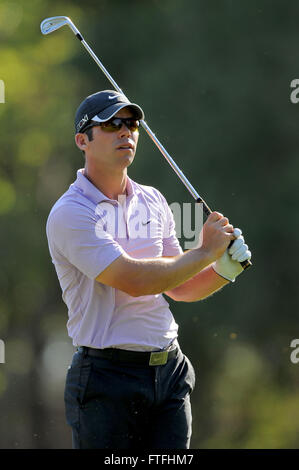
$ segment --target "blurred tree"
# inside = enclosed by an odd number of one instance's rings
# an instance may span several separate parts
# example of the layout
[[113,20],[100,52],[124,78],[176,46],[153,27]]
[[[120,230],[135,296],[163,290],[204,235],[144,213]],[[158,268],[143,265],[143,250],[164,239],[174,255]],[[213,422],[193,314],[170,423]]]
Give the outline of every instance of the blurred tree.
[[[268,0],[207,2],[200,0],[156,0],[123,2],[63,0],[2,0],[0,6],[0,78],[5,83],[5,103],[0,103],[1,139],[0,182],[1,257],[0,338],[6,342],[6,364],[0,364],[0,448],[47,448],[70,447],[70,435],[65,423],[63,400],[64,374],[72,354],[71,342],[66,333],[67,314],[49,255],[45,231],[46,219],[52,205],[75,178],[76,169],[84,165],[81,153],[76,149],[73,138],[73,118],[75,109],[86,95],[111,86],[69,31],[62,30],[48,37],[40,35],[39,24],[46,16],[67,15],[72,19],[126,94],[145,109],[147,121],[193,184],[212,207],[228,215],[233,224],[242,228],[253,253],[254,267],[222,292],[203,302],[191,304],[169,303],[180,326],[180,344],[193,363],[198,375],[196,388],[192,396],[194,423],[192,447],[285,447],[297,447],[298,367],[290,362],[290,341],[298,336],[298,266],[297,262],[299,216],[296,210],[299,166],[298,151],[298,106],[290,102],[290,82],[298,76],[297,31],[298,3]],[[129,175],[141,183],[155,186],[163,192],[169,201],[189,202],[190,196],[149,139],[142,133],[136,158]]]

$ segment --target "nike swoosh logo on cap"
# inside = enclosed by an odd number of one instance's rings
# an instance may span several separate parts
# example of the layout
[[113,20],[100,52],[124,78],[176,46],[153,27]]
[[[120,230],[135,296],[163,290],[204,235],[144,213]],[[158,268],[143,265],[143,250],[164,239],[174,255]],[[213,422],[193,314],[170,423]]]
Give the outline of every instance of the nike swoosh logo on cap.
[[119,97],[117,95],[115,96],[110,96],[109,94],[108,99],[113,99]]

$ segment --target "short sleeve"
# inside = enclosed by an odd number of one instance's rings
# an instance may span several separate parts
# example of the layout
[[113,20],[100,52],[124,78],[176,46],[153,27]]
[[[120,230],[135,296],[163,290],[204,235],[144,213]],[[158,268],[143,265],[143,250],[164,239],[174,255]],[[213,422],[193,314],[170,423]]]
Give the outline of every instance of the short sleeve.
[[94,279],[107,267],[116,259],[124,253],[123,249],[112,237],[109,233],[102,231],[100,237],[96,231],[96,225],[97,221],[94,215],[88,209],[83,206],[69,204],[71,205],[60,206],[49,215],[46,228],[50,252],[54,264],[61,263],[66,260],[89,278]]

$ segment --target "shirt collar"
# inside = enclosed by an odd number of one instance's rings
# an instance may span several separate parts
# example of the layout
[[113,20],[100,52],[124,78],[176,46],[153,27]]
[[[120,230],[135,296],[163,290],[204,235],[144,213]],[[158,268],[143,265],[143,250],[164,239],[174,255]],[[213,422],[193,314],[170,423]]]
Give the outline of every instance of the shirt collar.
[[[78,191],[85,197],[91,201],[96,205],[104,201],[107,201],[114,204],[118,202],[117,201],[109,198],[106,196],[88,180],[88,178],[84,176],[84,169],[79,169],[77,172],[77,178],[75,182],[71,185],[74,189]],[[127,194],[127,199],[131,200],[137,197],[136,192],[136,188],[134,183],[127,175],[127,182],[126,186]]]

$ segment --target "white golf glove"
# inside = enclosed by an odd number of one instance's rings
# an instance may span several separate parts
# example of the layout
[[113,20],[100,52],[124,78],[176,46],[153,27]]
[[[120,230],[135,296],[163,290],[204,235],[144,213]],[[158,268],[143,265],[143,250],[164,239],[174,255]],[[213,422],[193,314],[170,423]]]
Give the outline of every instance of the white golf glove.
[[233,242],[231,246],[225,251],[223,255],[212,264],[212,267],[217,274],[230,281],[234,282],[236,277],[241,273],[242,273],[243,269],[239,262],[251,259],[251,253],[248,249],[248,245],[245,243],[244,238],[240,229],[236,228],[234,230],[234,234],[237,238]]

